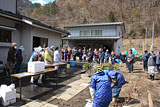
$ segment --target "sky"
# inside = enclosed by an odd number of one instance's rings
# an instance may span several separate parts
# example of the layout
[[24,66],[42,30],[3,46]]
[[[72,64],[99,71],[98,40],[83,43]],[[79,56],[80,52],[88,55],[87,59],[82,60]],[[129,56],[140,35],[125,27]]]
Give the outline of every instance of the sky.
[[31,1],[33,3],[41,3],[39,4],[43,5],[49,2],[53,2],[55,0],[28,0]]

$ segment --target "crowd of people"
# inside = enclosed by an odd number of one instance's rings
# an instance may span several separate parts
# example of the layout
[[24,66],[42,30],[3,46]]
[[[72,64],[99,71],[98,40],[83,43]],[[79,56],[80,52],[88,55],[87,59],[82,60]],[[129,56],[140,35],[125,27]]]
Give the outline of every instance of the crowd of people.
[[[160,75],[160,51],[158,51],[156,55],[153,51],[149,52],[146,50],[145,49],[144,54],[142,59],[143,61],[143,68],[145,72],[148,72],[150,77],[148,77],[152,80],[156,79],[155,78],[155,73],[157,67],[158,74]],[[133,66],[135,61],[135,57],[132,51],[134,50],[130,49],[126,55],[125,59],[126,61],[126,65],[129,71],[129,73],[133,73]]]
[[[56,47],[56,48],[53,46],[45,48],[42,48],[40,45],[39,47],[35,47],[33,52],[29,60],[29,62],[40,61],[45,62],[46,65],[49,64],[57,63],[61,61],[60,53],[59,51],[59,47]],[[14,73],[18,73],[20,72],[21,64],[22,66],[23,57],[22,53],[24,49],[24,47],[23,46],[17,47],[17,44],[16,43],[12,43],[12,47],[10,48],[9,48],[7,60],[7,63],[9,71],[10,74]],[[41,76],[35,76],[31,78],[31,82],[35,85],[33,86],[39,86],[37,85],[42,84],[42,81],[43,75],[39,75]],[[58,66],[56,66],[55,69],[58,69]]]
[[149,54],[147,50],[144,51],[143,60],[143,65],[144,71],[148,72],[150,76],[150,79],[153,80],[154,80],[155,76],[155,71],[157,66],[158,75],[159,73],[160,75],[160,51],[157,52],[157,55],[153,53],[155,52],[151,51]]
[[[91,79],[90,90],[91,96],[93,100],[93,107],[107,107],[110,103],[112,101],[112,97],[115,101],[118,97],[122,87],[126,82],[121,72],[110,69],[105,71],[104,72],[100,66],[102,63],[106,63],[110,62],[114,65],[115,63],[119,63],[118,59],[113,50],[110,54],[109,49],[103,49],[101,48],[92,50],[91,48],[87,49],[84,47],[85,48],[80,48],[78,49],[74,47],[73,49],[62,48],[60,51],[58,46],[55,48],[54,46],[43,48],[39,46],[39,47],[34,48],[34,50],[30,59],[29,62],[38,61],[42,61],[46,63],[44,64],[48,64],[57,63],[63,60],[64,61],[68,61],[72,60],[76,61],[78,56],[80,62],[82,61],[92,63],[94,63],[93,69],[95,73],[93,75]],[[157,52],[156,56],[152,50],[149,54],[147,50],[144,52],[143,59],[143,65],[144,71],[148,72],[151,80],[154,80],[155,72],[156,66],[157,68],[158,74],[160,74],[160,51]],[[15,71],[18,72],[22,63],[23,59],[22,53],[24,49],[23,45],[19,47],[18,48],[16,43],[12,43],[12,47],[9,49],[8,53],[8,57],[7,59],[9,67],[9,72],[11,73],[13,72],[13,68],[15,68]],[[133,49],[129,49],[126,54],[124,60],[125,58],[127,68],[129,73],[133,73],[133,69],[135,61],[135,54],[133,53]],[[34,86],[39,86],[37,85],[42,84],[42,79],[43,75],[39,75],[41,76],[36,76],[32,77],[31,81],[33,82]],[[56,66],[55,69],[58,69],[58,66]]]
[[117,63],[117,57],[114,52],[113,50],[111,53],[110,53],[108,49],[97,48],[93,50],[91,48],[87,49],[84,47],[85,48],[81,48],[77,49],[75,46],[73,49],[67,48],[69,49],[65,48],[62,48],[61,51],[61,56],[62,60],[66,61],[70,61],[72,57],[74,61],[76,61],[76,57],[80,57],[79,58],[80,63],[82,61],[92,63],[92,62],[103,63],[108,63],[110,60],[112,63],[113,64]]
[[[29,61],[30,62],[36,61],[40,61],[45,62],[45,65],[56,63],[60,62],[61,60],[60,56],[59,47],[56,47],[56,48],[53,46],[45,48],[43,48],[39,46],[39,47],[34,48],[34,52],[33,52],[31,57]],[[45,78],[43,74],[39,75],[41,76],[35,76],[31,77],[31,83],[33,83],[35,87],[37,87],[46,81],[44,80]],[[55,66],[56,71],[58,68],[58,66]]]

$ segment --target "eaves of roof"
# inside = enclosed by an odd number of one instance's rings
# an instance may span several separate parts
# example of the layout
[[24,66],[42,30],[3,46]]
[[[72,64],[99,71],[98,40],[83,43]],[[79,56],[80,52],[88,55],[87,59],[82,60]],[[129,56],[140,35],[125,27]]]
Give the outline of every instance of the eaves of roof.
[[29,22],[31,22],[30,25],[33,25],[31,24],[38,26],[36,27],[40,26],[40,27],[45,29],[46,28],[49,30],[64,34],[68,35],[70,33],[65,30],[59,28],[53,27],[47,24],[41,22],[37,20],[33,19],[30,18],[19,14],[12,13],[7,11],[2,11],[4,10],[0,9],[0,16],[8,18],[14,20],[26,23],[23,21],[26,20]]

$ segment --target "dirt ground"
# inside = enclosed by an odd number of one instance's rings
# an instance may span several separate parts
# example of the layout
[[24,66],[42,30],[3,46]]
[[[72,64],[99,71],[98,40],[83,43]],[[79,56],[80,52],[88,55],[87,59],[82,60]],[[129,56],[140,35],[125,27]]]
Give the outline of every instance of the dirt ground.
[[[123,39],[122,42],[122,54],[125,54],[126,50],[130,49],[131,48],[135,48],[137,50],[138,54],[139,57],[139,55],[144,53],[144,50],[146,50],[145,47],[145,39]],[[154,38],[154,51],[156,54],[158,50],[159,51],[160,50],[160,46],[159,41],[160,41],[160,37],[156,37],[158,38]],[[147,47],[146,47],[149,52],[150,50],[150,49],[152,42],[152,38],[148,38],[146,44]]]
[[[127,72],[127,70],[124,63],[121,65],[120,70],[123,74],[127,82],[127,84],[123,86],[121,91],[120,96],[117,103],[115,104],[111,103],[110,106],[111,107],[120,107],[129,105],[131,107],[148,107],[148,91],[151,93],[153,102],[154,103],[154,107],[159,107],[160,103],[160,75],[159,77],[157,73],[154,81],[149,80],[148,77],[148,73],[144,72],[142,68],[142,63],[140,62],[136,62],[134,65],[134,73],[132,74]],[[49,103],[51,103],[57,105],[59,106],[57,107],[84,107],[86,103],[86,99],[90,98],[89,89],[89,87],[87,87],[87,88],[68,101],[67,102],[62,100],[57,99]]]

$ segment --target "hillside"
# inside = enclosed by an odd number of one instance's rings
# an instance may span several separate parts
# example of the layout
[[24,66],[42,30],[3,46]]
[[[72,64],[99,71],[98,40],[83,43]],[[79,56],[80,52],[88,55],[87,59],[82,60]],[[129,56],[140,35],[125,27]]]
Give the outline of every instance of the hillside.
[[31,14],[35,8],[38,8],[42,5],[38,3],[32,4],[33,3],[28,0],[17,0],[17,7],[18,13],[23,15],[31,17],[30,16]]
[[[149,28],[148,29],[148,36],[151,36],[152,30],[152,21],[155,21],[155,33],[157,37],[160,33],[159,29],[160,25],[160,16],[159,18],[160,12],[160,0],[108,0],[56,0],[55,2],[51,2],[47,4],[44,6],[38,6],[34,4],[31,4],[28,6],[23,10],[27,13],[26,15],[30,17],[44,22],[53,25],[51,26],[56,26],[63,27],[67,25],[75,24],[92,23],[100,23],[107,22],[122,21],[125,23],[126,31],[126,37],[137,38],[143,38],[145,34],[145,27]],[[29,1],[27,0],[22,0],[25,1]],[[33,7],[36,6],[38,7]]]

